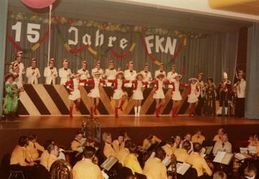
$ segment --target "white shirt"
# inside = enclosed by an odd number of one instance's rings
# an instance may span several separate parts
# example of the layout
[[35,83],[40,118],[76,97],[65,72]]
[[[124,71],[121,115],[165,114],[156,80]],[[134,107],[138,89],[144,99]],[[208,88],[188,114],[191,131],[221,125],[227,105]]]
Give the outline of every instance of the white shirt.
[[[116,78],[116,73],[117,73],[116,69],[106,69],[105,71],[105,75],[108,81],[109,80],[115,80]],[[107,81],[107,86],[112,86],[112,83],[108,82]]]
[[213,149],[213,153],[215,157],[217,154],[217,152],[221,151],[231,153],[232,151],[232,144],[229,142],[224,142],[224,143],[221,141],[217,141],[214,146]]
[[241,79],[239,83],[238,81],[236,88],[237,88],[237,97],[240,98],[245,98],[246,88],[246,81],[247,80]]
[[101,69],[93,68],[91,72],[91,74],[94,78],[94,74],[97,72],[98,72],[102,75],[100,75],[102,79],[104,74],[104,73],[103,69],[99,68]]
[[150,71],[145,71],[143,70],[140,72],[143,76],[143,80],[144,82],[148,82],[152,80],[152,75]]
[[[80,76],[80,80],[86,80],[90,78],[90,74],[88,70],[85,70],[81,68],[81,70],[80,68],[77,72]],[[81,87],[82,86],[86,85],[84,83],[80,83]]]
[[72,73],[71,70],[71,69],[68,68],[66,71],[64,68],[60,68],[59,71],[60,83],[61,85],[65,85],[65,84],[69,79],[70,81],[70,77]]
[[135,80],[137,73],[135,70],[130,70],[128,69],[124,71],[124,74],[125,80],[129,80],[130,82],[125,84],[124,86],[127,87],[132,87],[132,85],[131,81]]
[[163,71],[157,70],[155,72],[155,77],[156,79],[158,75],[162,73],[162,75],[163,73],[166,78],[166,73],[163,69]]
[[[171,71],[167,73],[167,80],[170,82],[175,82],[175,77],[179,74],[177,72],[173,72]],[[171,84],[167,87],[172,88],[173,88],[173,84],[172,86]]]
[[41,76],[40,73],[39,69],[36,67],[37,68],[28,67],[26,70],[26,76],[28,79],[28,84],[38,84],[38,78]]
[[48,66],[47,68],[46,66],[44,70],[45,84],[51,84],[55,85],[56,83],[56,79],[58,75],[58,73],[56,67],[53,67],[52,69]]

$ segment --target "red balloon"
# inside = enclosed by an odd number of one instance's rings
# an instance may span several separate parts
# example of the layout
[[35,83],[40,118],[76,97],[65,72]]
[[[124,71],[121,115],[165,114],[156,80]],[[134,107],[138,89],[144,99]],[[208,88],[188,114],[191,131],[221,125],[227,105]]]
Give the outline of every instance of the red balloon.
[[55,2],[57,0],[21,0],[22,2],[23,3],[29,7],[31,8],[40,9],[45,8],[49,6]]

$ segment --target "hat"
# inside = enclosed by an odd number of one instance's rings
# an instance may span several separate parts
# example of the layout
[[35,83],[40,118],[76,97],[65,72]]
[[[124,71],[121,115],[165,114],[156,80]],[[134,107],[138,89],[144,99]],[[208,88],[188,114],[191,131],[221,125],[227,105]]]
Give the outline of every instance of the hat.
[[138,77],[138,76],[142,76],[143,79],[143,74],[142,73],[138,73],[136,76],[136,80]]
[[165,74],[163,73],[159,73],[157,76],[157,78],[161,76],[161,77],[165,77]]
[[228,79],[228,75],[225,71],[223,74],[223,78],[226,79]]
[[189,81],[198,81],[198,79],[196,78],[189,78]]
[[123,71],[119,71],[116,73],[116,77],[121,74],[122,75],[124,76],[124,72]]

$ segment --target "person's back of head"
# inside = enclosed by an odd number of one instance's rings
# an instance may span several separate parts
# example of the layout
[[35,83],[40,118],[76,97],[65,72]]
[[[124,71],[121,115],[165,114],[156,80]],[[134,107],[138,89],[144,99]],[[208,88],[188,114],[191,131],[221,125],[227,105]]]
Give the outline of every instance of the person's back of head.
[[132,141],[130,140],[126,140],[125,143],[124,147],[128,149],[129,149],[132,144]]
[[156,147],[155,153],[155,157],[159,158],[161,161],[164,160],[165,156],[166,158],[166,154],[164,150],[160,147],[158,147],[157,149]]
[[257,175],[257,169],[255,165],[253,164],[248,164],[248,165],[244,170],[244,177],[250,179],[255,179]]
[[185,140],[182,145],[182,148],[186,150],[187,151],[189,151],[191,149],[191,145],[190,141],[186,140]]
[[130,154],[131,153],[136,153],[137,152],[137,148],[136,144],[132,142],[129,147]]
[[22,147],[26,147],[24,146],[28,145],[28,137],[26,136],[20,136],[18,141],[18,145]]
[[90,146],[86,146],[83,152],[83,157],[87,159],[92,159],[95,155],[96,152],[95,148],[94,148]]
[[227,176],[225,172],[221,171],[218,171],[214,173],[213,178],[214,179],[227,179]]
[[193,143],[193,151],[199,153],[200,153],[201,149],[202,149],[202,145],[199,143]]

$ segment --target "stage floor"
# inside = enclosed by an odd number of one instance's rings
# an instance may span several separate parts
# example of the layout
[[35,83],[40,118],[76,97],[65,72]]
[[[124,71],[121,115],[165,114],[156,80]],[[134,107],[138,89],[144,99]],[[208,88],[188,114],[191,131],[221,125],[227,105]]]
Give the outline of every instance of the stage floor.
[[[113,116],[99,116],[95,118],[100,122],[102,128],[139,127],[170,127],[183,126],[187,127],[194,126],[215,126],[244,125],[259,125],[259,120],[255,120],[242,118],[226,117],[194,117],[180,116],[172,118],[169,116],[161,116],[159,119],[154,116],[143,116],[136,118],[133,116],[122,116],[118,118],[114,118]],[[6,121],[2,120],[0,123],[0,129],[39,129],[62,128],[80,128],[82,121],[86,120],[89,116],[76,116],[72,118],[65,116],[45,116],[37,117],[28,116],[24,117],[21,117],[13,121]]]

